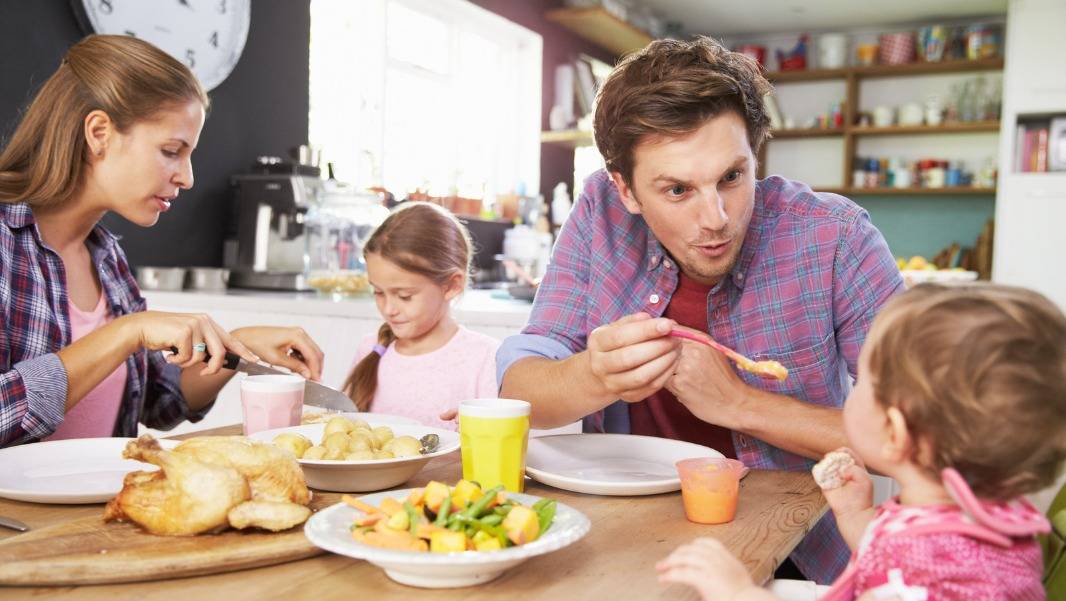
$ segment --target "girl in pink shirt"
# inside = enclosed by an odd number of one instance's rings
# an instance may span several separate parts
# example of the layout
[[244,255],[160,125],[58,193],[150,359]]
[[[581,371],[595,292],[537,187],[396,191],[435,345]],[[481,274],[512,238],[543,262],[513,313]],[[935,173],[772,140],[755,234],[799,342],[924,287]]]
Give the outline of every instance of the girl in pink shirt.
[[414,201],[401,206],[375,230],[364,249],[368,275],[378,309],[385,322],[376,334],[367,336],[360,345],[354,366],[343,387],[361,411],[401,415],[414,418],[426,425],[455,430],[454,413],[461,400],[497,396],[495,357],[498,341],[458,325],[450,315],[450,303],[465,290],[471,254],[471,243],[466,229],[451,213],[439,206]]
[[[1050,531],[1046,519],[1022,496],[1053,484],[1066,456],[1066,318],[1047,298],[1026,289],[989,285],[943,286],[921,285],[888,303],[874,322],[860,357],[859,377],[844,407],[843,422],[851,448],[833,458],[839,468],[814,471],[853,555],[846,569],[821,600],[899,601],[1043,599],[1041,552],[1034,535]],[[685,583],[698,589],[704,599],[774,599],[771,593],[754,585],[745,568],[715,539],[700,539],[675,551],[658,565],[662,582]],[[900,483],[900,495],[877,508],[873,507],[872,482],[862,463]]]

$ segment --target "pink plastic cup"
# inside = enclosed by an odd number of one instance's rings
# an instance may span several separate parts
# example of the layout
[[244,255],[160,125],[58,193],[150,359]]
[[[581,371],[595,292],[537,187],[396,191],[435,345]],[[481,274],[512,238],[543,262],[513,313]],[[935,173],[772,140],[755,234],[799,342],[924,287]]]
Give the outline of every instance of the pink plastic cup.
[[739,492],[739,482],[745,471],[745,465],[736,459],[701,457],[682,460],[676,463],[681,482],[682,495],[686,516],[689,521],[704,524],[720,524],[732,521],[735,516]]
[[304,392],[304,378],[298,375],[279,374],[247,376],[241,380],[241,400],[243,412],[243,433],[248,435],[265,430],[299,425],[301,421]]

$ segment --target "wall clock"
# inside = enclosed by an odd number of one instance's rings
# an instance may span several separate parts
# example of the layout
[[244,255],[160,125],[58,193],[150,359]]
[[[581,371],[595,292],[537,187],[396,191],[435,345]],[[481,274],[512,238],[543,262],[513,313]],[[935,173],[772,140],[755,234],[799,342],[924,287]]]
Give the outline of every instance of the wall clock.
[[70,0],[76,16],[85,33],[131,35],[152,43],[189,66],[207,90],[213,89],[229,75],[238,62],[246,41],[250,22],[250,0]]

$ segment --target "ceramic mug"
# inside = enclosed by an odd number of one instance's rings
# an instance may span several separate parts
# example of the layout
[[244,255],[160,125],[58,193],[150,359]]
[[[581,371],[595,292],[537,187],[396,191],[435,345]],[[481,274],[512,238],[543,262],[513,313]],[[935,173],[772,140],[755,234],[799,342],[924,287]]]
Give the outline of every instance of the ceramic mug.
[[818,68],[833,69],[845,66],[848,54],[847,48],[848,44],[848,39],[845,34],[835,33],[821,35],[818,40]]
[[922,125],[923,121],[923,107],[915,102],[904,104],[900,109],[899,114],[899,124],[905,126],[915,126]]
[[876,127],[888,127],[893,125],[895,121],[895,111],[893,107],[881,105],[883,106],[878,106],[873,109],[873,122]]

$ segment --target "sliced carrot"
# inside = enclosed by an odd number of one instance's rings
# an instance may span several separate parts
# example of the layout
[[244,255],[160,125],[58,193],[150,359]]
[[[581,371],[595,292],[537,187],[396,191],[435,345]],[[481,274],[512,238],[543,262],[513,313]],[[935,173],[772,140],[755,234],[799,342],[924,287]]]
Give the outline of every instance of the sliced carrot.
[[380,506],[380,510],[384,512],[386,515],[391,516],[398,512],[404,511],[403,505],[398,501],[392,498],[388,497],[381,501]]
[[355,525],[358,527],[363,527],[372,526],[385,518],[384,514],[379,512],[365,515],[360,517],[355,520]]
[[345,494],[341,497],[343,502],[353,507],[362,511],[367,514],[382,513],[381,509],[368,504],[353,496]]

